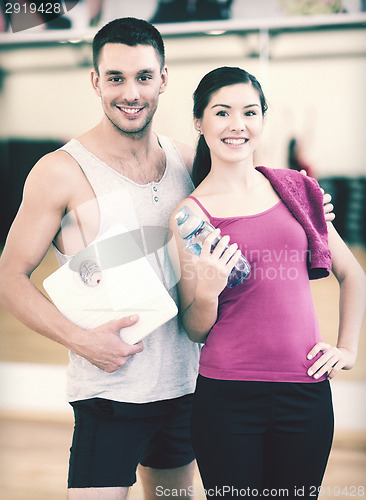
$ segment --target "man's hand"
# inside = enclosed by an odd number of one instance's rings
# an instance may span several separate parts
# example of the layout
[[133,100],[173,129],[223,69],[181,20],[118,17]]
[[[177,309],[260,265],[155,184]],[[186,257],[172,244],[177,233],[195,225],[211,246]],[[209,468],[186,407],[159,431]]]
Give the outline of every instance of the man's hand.
[[[330,203],[332,198],[331,199],[331,195],[325,193],[323,188],[322,190],[322,187],[321,190],[323,194],[323,198],[324,212],[326,221],[332,221],[335,219],[335,215],[333,212],[334,208],[333,204]],[[305,170],[301,170],[300,173],[306,176],[307,174]]]
[[323,194],[323,198],[324,212],[326,221],[330,222],[334,220],[335,218],[335,214],[333,213],[334,207],[332,203],[330,203],[331,199],[332,199],[330,194],[325,193],[323,189],[321,187],[321,190]]
[[139,316],[135,315],[134,316],[126,317],[108,322],[96,328],[84,331],[83,337],[75,342],[76,346],[72,348],[73,352],[85,358],[91,363],[101,369],[109,373],[113,373],[125,364],[133,355],[142,351],[143,347],[142,342],[132,345],[124,343],[120,338],[119,333],[120,329],[133,325],[137,322]]

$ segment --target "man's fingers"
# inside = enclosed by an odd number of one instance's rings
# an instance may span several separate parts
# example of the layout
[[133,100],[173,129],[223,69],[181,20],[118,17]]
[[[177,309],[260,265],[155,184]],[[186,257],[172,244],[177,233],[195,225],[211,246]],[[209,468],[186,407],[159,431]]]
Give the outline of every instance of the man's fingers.
[[325,205],[324,210],[324,211],[326,214],[332,212],[334,208],[333,204],[329,203]]
[[323,204],[331,203],[330,202],[332,198],[331,195],[327,193],[328,194],[324,194],[324,189],[323,192]]
[[[144,349],[142,341],[139,341],[138,343],[131,345],[129,351],[131,355],[141,352]],[[131,357],[130,355],[129,357]]]
[[[131,326],[135,324],[139,320],[139,316],[136,314],[128,316],[116,320],[112,320],[110,323],[112,327],[116,330],[116,333],[119,333],[119,331]],[[125,355],[132,355],[142,351],[143,349],[143,345],[141,341],[132,345],[123,343],[126,346],[128,346],[128,350],[125,351]]]
[[111,322],[118,332],[121,328],[125,328],[131,326],[137,322],[139,318],[137,314],[133,314],[135,315],[126,316],[116,320],[114,320]]
[[335,219],[335,214],[333,213],[334,207],[330,202],[332,198],[330,194],[324,194],[324,190],[322,190],[323,194],[323,196],[324,212],[326,221],[330,222]]
[[[118,331],[124,328],[126,328],[133,325],[137,322],[139,318],[137,314],[135,314],[130,316],[124,317],[114,321],[114,325]],[[128,344],[128,352],[125,354],[132,355],[142,351],[143,350],[143,346],[142,341],[132,345]]]

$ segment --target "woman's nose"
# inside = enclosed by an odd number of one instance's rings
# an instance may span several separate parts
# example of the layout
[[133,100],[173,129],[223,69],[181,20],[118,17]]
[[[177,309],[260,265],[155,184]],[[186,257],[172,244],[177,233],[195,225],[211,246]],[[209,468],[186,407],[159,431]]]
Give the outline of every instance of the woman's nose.
[[233,118],[233,119],[230,125],[231,125],[231,130],[234,131],[244,131],[246,127],[245,126],[245,121],[244,117],[235,117],[237,118]]

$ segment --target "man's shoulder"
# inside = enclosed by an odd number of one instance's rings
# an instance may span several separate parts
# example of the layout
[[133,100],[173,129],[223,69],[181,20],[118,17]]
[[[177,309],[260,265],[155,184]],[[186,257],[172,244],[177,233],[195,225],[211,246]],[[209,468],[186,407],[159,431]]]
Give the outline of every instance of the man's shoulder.
[[29,174],[26,181],[26,187],[31,186],[35,189],[45,192],[65,191],[69,191],[73,189],[73,185],[76,183],[78,178],[82,173],[77,163],[66,151],[60,150],[56,150],[45,155],[34,165]]
[[32,169],[30,173],[37,176],[61,176],[65,175],[66,171],[70,169],[76,163],[74,159],[67,153],[61,150],[56,150],[45,155],[39,159]]
[[192,169],[195,152],[194,148],[193,147],[175,140],[173,140],[173,142],[178,151],[181,156],[184,163],[189,173],[191,173]]

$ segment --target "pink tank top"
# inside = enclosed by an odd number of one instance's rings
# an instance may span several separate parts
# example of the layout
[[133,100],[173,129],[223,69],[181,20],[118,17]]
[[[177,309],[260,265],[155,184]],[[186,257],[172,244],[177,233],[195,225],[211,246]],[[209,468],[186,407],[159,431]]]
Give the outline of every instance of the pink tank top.
[[200,366],[200,374],[208,378],[233,380],[291,382],[316,382],[326,379],[325,375],[317,380],[307,375],[307,370],[316,360],[307,361],[307,354],[316,343],[322,341],[313,302],[307,269],[308,243],[306,235],[302,227],[292,215],[282,201],[266,211],[250,216],[223,218],[212,217],[196,198],[191,197],[209,218],[211,225],[221,229],[221,235],[229,234],[231,243],[237,243],[242,252],[251,264],[251,273],[242,283],[231,289],[226,287],[220,295],[217,321],[211,330],[201,351]]

